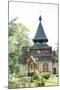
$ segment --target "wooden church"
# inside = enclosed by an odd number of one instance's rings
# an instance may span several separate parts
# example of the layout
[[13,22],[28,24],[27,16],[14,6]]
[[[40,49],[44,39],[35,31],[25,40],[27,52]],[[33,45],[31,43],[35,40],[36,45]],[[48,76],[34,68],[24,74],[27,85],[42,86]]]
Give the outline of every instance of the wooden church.
[[[26,47],[22,50],[25,50],[26,55],[27,56],[23,58],[25,59],[21,58],[20,62],[21,60],[20,64],[21,63],[20,67],[21,71],[23,71],[29,73],[37,71],[42,72],[51,72],[51,74],[53,70],[51,69],[53,69],[52,66],[52,47],[51,47],[47,44],[48,40],[46,36],[41,22],[42,20],[41,15],[39,18],[39,25],[36,32],[35,36],[33,40],[34,43],[33,46],[29,47]],[[23,67],[22,65],[23,63]]]

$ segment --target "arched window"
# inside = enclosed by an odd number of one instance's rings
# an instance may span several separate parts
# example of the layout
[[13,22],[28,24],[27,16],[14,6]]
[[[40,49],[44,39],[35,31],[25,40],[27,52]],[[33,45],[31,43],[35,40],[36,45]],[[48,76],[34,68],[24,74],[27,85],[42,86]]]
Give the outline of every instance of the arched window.
[[44,72],[48,72],[48,63],[45,62],[43,65],[43,70]]

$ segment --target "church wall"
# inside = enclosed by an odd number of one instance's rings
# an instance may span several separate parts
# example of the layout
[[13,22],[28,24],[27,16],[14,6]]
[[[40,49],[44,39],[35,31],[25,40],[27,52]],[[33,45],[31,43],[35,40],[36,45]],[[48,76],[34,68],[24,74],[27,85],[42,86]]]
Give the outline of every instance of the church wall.
[[[51,60],[47,61],[49,60],[43,60],[45,61],[41,61],[37,62],[37,69],[39,72],[43,72],[43,65],[44,63],[48,63],[48,71],[52,73],[53,72],[52,65],[52,61]],[[23,65],[25,64],[20,64],[20,68],[19,66],[20,72],[21,72],[25,74],[26,76],[28,72],[28,65],[27,64]],[[53,66],[54,68],[54,65]]]
[[38,70],[39,72],[43,72],[43,65],[46,61],[48,64],[48,71],[51,72],[52,72],[52,61],[45,60],[43,61],[39,61],[37,67],[38,65]]
[[59,68],[58,70],[58,62],[54,62],[56,63],[53,63],[52,67],[55,68],[56,68],[56,72],[58,75],[59,70],[58,72]]

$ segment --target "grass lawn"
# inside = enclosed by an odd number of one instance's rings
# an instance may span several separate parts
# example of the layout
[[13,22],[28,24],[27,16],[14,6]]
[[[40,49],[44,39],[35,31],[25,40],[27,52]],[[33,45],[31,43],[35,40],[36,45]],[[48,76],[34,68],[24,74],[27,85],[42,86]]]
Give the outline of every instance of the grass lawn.
[[46,79],[45,86],[47,86],[58,85],[58,77],[54,76],[51,76],[47,81]]

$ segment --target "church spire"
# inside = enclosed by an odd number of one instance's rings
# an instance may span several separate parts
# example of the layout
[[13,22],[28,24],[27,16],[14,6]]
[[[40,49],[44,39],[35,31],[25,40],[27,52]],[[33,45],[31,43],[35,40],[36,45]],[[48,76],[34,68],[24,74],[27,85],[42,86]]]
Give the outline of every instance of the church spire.
[[42,17],[40,15],[39,19],[40,21],[37,31],[33,40],[34,43],[38,43],[36,42],[40,43],[44,42],[48,42],[48,40],[45,34],[43,27],[41,23]]

